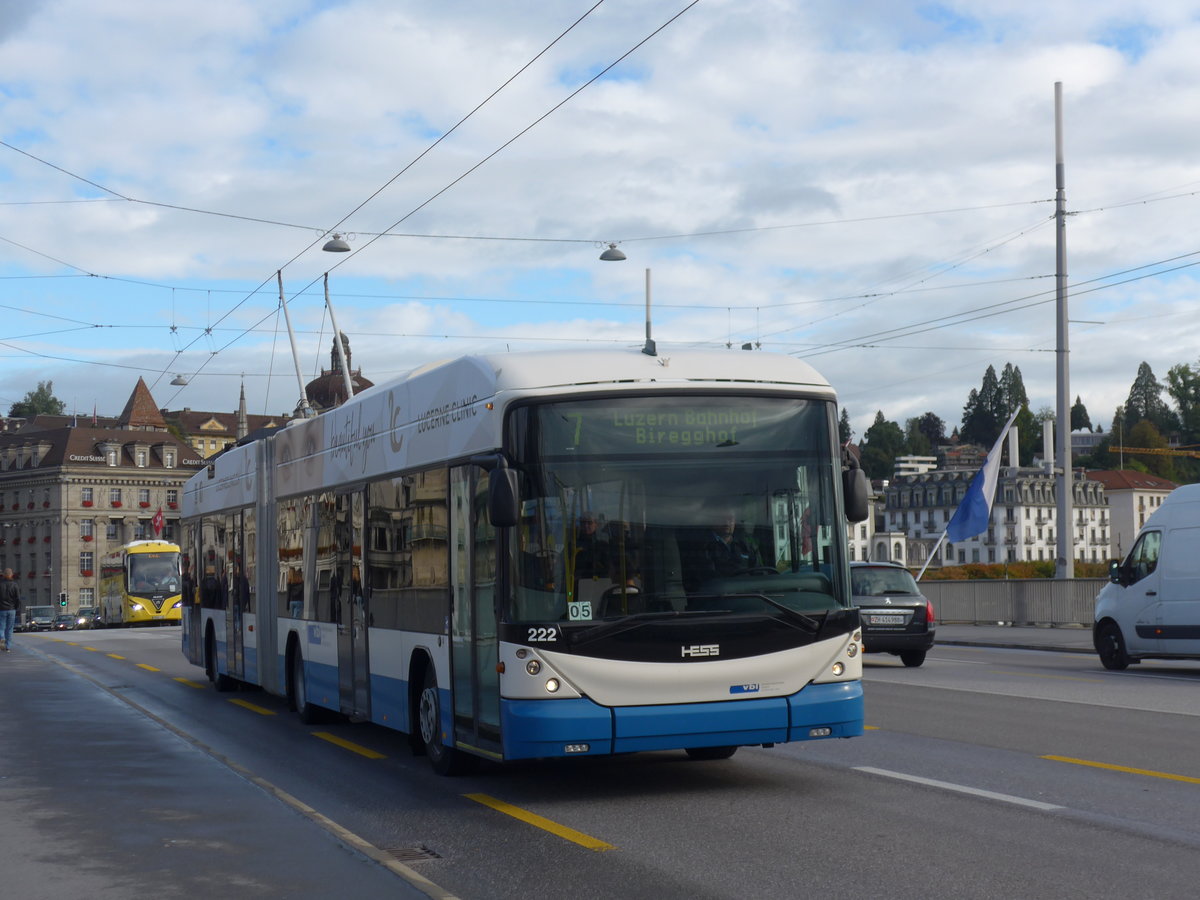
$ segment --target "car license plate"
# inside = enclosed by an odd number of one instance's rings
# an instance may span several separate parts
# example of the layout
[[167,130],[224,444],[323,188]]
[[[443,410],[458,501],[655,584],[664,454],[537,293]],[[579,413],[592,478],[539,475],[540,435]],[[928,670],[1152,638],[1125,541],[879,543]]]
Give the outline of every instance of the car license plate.
[[905,617],[902,615],[871,615],[869,618],[869,624],[876,625],[901,625],[905,624]]

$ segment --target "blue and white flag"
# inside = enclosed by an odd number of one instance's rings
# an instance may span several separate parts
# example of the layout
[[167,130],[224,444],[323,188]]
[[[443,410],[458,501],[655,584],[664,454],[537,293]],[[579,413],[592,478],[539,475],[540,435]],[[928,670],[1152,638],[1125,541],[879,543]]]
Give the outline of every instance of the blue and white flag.
[[965,495],[946,528],[945,535],[950,542],[957,542],[968,539],[986,531],[990,518],[992,504],[998,479],[1003,442],[1017,415],[1015,410],[1005,425],[983,464],[974,477]]

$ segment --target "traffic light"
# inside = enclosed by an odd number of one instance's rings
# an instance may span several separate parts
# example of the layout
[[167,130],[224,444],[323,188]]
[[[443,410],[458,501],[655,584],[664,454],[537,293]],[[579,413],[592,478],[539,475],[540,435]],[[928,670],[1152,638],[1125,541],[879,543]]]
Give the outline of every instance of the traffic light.
[[68,603],[68,592],[60,592],[59,597],[59,603],[60,607],[66,607]]

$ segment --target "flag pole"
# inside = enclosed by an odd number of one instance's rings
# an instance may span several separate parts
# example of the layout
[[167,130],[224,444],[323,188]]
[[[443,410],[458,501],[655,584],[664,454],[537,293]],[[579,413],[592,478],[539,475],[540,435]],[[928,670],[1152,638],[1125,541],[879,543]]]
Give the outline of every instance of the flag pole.
[[929,564],[941,545],[945,540],[947,533],[944,529],[937,541],[927,557],[916,578],[919,582]]

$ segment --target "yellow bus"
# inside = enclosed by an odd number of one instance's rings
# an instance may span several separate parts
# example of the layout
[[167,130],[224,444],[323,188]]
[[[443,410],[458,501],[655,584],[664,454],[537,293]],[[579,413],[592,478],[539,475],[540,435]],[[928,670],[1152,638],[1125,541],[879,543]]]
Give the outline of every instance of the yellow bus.
[[101,583],[96,621],[106,627],[151,624],[180,624],[182,603],[181,588],[180,547],[173,543],[155,540],[132,541],[101,559]]

